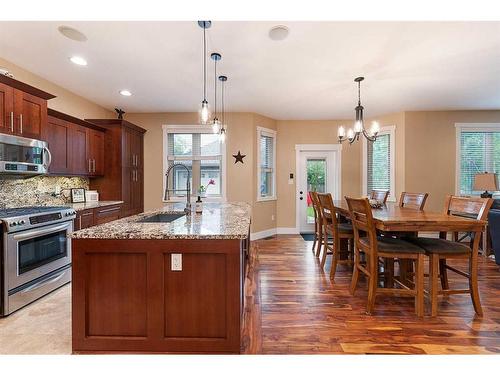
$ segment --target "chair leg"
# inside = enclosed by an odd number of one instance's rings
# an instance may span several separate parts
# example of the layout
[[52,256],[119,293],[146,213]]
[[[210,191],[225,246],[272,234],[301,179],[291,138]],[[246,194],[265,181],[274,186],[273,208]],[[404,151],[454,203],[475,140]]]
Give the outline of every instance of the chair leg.
[[384,287],[393,288],[394,286],[394,259],[392,258],[387,258],[385,259],[384,260]]
[[314,240],[312,246],[312,251],[314,255],[315,253],[315,251],[316,245],[318,241],[317,235],[315,232],[314,236]]
[[376,296],[376,292],[378,279],[378,260],[376,259],[372,262],[370,258],[369,270],[370,274],[368,282],[368,292],[367,311],[368,315],[372,313],[374,308]]
[[355,292],[359,279],[359,275],[360,273],[358,268],[360,260],[359,259],[359,254],[355,252],[354,257],[354,266],[352,278],[350,288],[350,292],[354,297]]
[[328,250],[328,248],[327,244],[328,238],[326,234],[325,235],[324,240],[324,244],[321,258],[321,262],[320,265],[322,269],[324,269],[325,261],[326,263],[326,258]]
[[424,254],[419,254],[416,263],[415,287],[416,291],[415,304],[415,310],[418,317],[424,317]]
[[471,258],[469,261],[469,271],[470,275],[469,280],[469,287],[471,292],[471,296],[473,304],[475,311],[478,316],[482,316],[483,314],[482,308],[481,306],[479,293],[478,286],[478,273],[477,254],[471,256]]
[[449,285],[448,281],[446,263],[446,259],[440,259],[439,262],[439,268],[441,284],[443,290],[445,290],[449,289]]
[[318,235],[318,240],[317,247],[315,255],[317,257],[319,257],[321,252],[321,248],[323,244],[323,233],[321,229],[321,227],[318,232],[319,236]]
[[438,283],[439,261],[439,255],[435,254],[431,254],[429,257],[430,267],[430,284],[431,312],[431,316],[435,317],[437,314],[437,303]]
[[333,251],[331,268],[330,271],[330,279],[333,281],[335,277],[336,270],[340,254],[339,247],[339,241],[335,239],[334,240]]

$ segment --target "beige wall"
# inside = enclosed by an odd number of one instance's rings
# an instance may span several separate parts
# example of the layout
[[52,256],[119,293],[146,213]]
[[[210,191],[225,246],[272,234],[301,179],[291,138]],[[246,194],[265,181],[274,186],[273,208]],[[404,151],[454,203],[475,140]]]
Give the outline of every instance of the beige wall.
[[[276,129],[276,121],[251,113],[230,113],[226,114],[227,122],[227,140],[226,144],[227,160],[227,201],[243,201],[249,203],[253,206],[253,214],[252,233],[275,228],[275,221],[272,220],[272,216],[276,217],[276,202],[256,202],[257,193],[256,166],[256,153],[257,149],[256,132],[256,126],[261,126]],[[124,118],[146,129],[144,158],[145,200],[145,210],[156,208],[162,205],[163,187],[163,162],[162,125],[195,125],[199,122],[197,113],[127,113]],[[235,164],[232,155],[239,151],[245,155],[244,163]]]
[[[295,228],[296,222],[295,210],[296,196],[296,178],[293,185],[288,184],[289,173],[296,175],[296,157],[295,144],[337,144],[337,127],[349,121],[336,120],[326,121],[288,121],[277,121],[278,136],[277,141],[277,191],[278,195],[277,208],[277,227]],[[342,148],[341,183],[341,195],[359,196],[361,184],[361,148],[358,141],[352,145],[344,144]]]
[[15,79],[33,86],[56,96],[57,97],[48,101],[48,107],[79,118],[114,118],[114,111],[111,111],[69,91],[30,72],[0,57],[0,67],[5,67],[13,74]]
[[428,192],[429,196],[426,206],[428,210],[441,211],[445,197],[449,194],[455,194],[456,146],[456,134],[455,123],[500,123],[500,110],[495,111],[431,111],[405,112],[405,187],[407,191],[418,192]]

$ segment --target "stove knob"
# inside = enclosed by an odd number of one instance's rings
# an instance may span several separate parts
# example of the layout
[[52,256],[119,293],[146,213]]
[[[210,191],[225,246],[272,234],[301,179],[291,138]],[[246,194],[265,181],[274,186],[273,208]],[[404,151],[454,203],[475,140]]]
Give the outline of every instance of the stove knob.
[[18,224],[16,222],[12,222],[11,221],[10,226],[15,226]]
[[21,221],[17,223],[20,225],[21,225],[25,224],[25,220],[21,220]]

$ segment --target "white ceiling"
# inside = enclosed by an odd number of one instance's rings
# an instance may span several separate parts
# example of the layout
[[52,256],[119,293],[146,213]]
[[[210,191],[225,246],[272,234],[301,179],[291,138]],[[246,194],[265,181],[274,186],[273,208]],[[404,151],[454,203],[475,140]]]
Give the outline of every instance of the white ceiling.
[[[222,53],[219,72],[228,75],[226,104],[228,111],[247,111],[260,113],[276,119],[338,119],[353,118],[357,95],[354,77],[361,75],[367,77],[362,85],[362,99],[366,117],[404,110],[445,109],[500,109],[500,22],[214,22],[208,32],[208,52]],[[110,109],[120,105],[128,112],[196,111],[202,98],[202,31],[195,22],[0,22],[0,56],[24,68]],[[56,30],[59,25],[69,25],[82,31],[88,38],[88,42],[75,42],[64,37]],[[285,41],[273,41],[268,38],[268,29],[278,24],[286,24],[291,30]],[[72,65],[67,58],[74,54],[84,56],[88,61],[88,67]],[[209,100],[213,105],[213,63],[209,59]],[[117,93],[126,87],[134,95],[125,99]]]

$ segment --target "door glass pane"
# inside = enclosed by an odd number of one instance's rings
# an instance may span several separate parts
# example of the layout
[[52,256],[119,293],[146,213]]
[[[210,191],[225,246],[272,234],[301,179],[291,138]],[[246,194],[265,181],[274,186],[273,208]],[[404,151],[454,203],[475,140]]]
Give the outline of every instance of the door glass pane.
[[64,257],[67,255],[67,245],[66,230],[54,233],[53,233],[19,242],[18,247],[18,256],[19,260],[18,269],[18,273],[22,274],[48,263]]
[[307,159],[307,214],[306,219],[308,224],[314,223],[314,211],[312,205],[312,201],[309,192],[313,191],[320,193],[325,193],[327,188],[326,185],[326,159]]
[[199,191],[200,194],[204,190],[206,196],[217,196],[221,195],[221,175],[220,160],[202,160],[200,168],[200,177],[201,185]]

